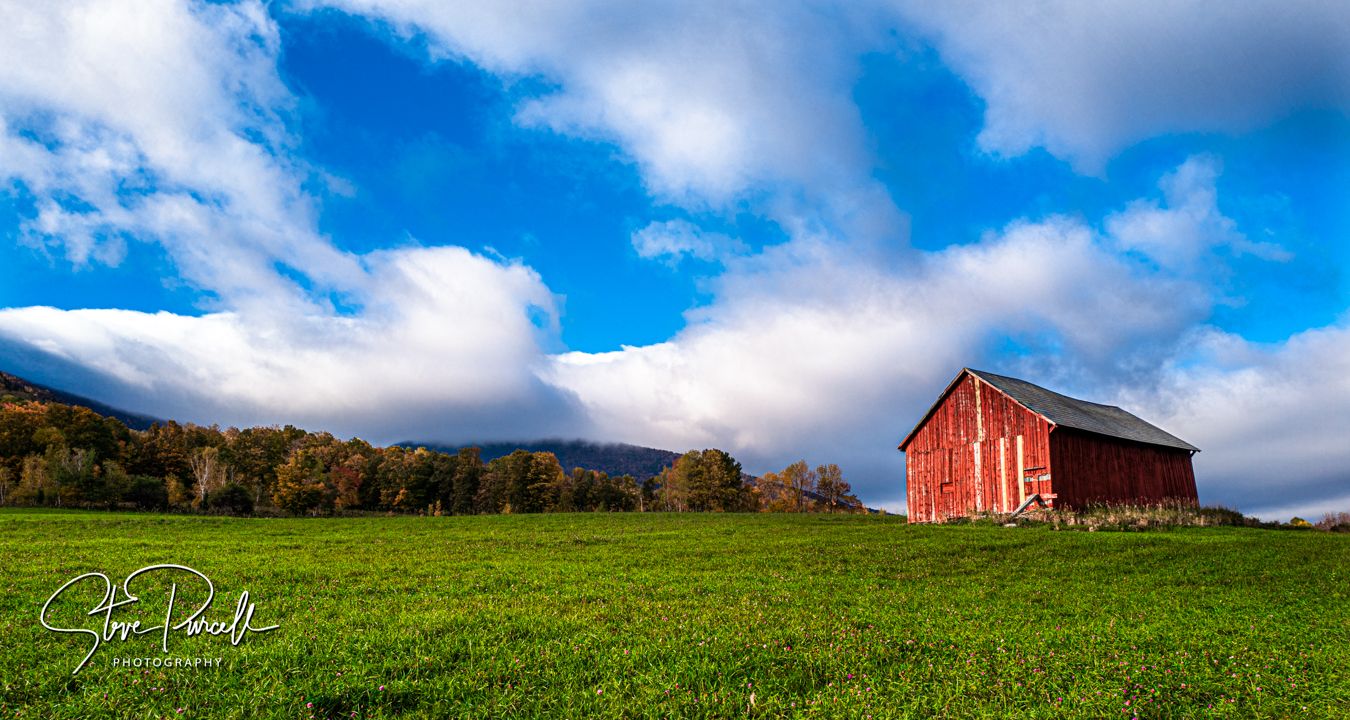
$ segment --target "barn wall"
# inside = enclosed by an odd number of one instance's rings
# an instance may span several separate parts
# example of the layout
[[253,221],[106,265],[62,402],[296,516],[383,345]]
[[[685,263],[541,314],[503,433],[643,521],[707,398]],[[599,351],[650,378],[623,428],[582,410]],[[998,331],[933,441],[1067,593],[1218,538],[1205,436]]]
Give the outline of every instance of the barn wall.
[[[909,522],[931,522],[945,517],[960,516],[972,511],[1012,512],[1027,494],[1050,492],[1050,424],[986,383],[966,373],[912,438],[906,449],[906,488]],[[1034,479],[1023,487],[1019,481],[1023,475]],[[1019,436],[1022,460],[1019,467]]]
[[1170,500],[1198,501],[1190,452],[1141,444],[1076,431],[1060,427],[1051,434],[1050,442],[1057,506],[1079,508],[1094,504],[1117,503],[1154,503]]

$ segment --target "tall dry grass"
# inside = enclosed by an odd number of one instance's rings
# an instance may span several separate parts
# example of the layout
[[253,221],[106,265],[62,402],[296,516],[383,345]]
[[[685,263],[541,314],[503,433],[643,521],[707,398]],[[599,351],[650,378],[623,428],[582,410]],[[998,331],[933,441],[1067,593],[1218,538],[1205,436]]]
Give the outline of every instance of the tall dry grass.
[[[947,522],[1026,525],[1049,524],[1057,528],[1094,530],[1140,530],[1185,527],[1236,527],[1287,528],[1296,526],[1277,522],[1265,522],[1253,517],[1249,517],[1234,509],[1220,506],[1201,506],[1180,501],[1151,504],[1128,504],[1098,505],[1076,510],[1036,508],[1025,512],[1015,518],[1006,513],[974,512]],[[1350,513],[1330,514],[1315,526],[1320,529],[1350,531]]]

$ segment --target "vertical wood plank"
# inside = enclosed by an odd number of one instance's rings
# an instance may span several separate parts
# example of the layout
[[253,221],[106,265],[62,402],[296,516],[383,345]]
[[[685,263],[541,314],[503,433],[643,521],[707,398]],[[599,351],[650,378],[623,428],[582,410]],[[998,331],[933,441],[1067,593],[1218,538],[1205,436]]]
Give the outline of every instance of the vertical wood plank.
[[999,505],[997,509],[1000,512],[1011,512],[1007,505],[1007,437],[1001,437],[999,441]]

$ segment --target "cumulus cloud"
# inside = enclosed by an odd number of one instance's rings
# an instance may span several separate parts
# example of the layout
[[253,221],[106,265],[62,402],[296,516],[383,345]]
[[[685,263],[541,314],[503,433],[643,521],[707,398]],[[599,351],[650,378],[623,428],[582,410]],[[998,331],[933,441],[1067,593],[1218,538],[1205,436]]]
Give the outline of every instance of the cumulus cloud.
[[640,258],[659,260],[675,267],[685,257],[706,261],[713,261],[729,254],[744,253],[747,249],[744,243],[719,233],[707,233],[685,219],[651,223],[632,234],[631,242]]
[[391,441],[419,437],[499,436],[543,427],[529,417],[583,428],[563,395],[544,386],[532,375],[546,345],[556,343],[558,312],[552,295],[538,275],[519,263],[491,261],[458,248],[404,248],[360,256],[341,250],[316,230],[315,200],[302,189],[310,174],[341,190],[341,183],[293,158],[297,140],[287,126],[294,99],[278,75],[279,31],[261,2],[210,4],[180,0],[116,3],[71,0],[51,3],[0,2],[0,187],[28,201],[33,211],[22,219],[21,240],[80,265],[120,263],[131,242],[163,244],[182,280],[212,297],[207,315],[17,307],[0,311],[0,345],[9,367],[128,407],[179,419],[245,423],[294,422]]
[[905,219],[872,176],[865,132],[851,93],[862,53],[892,43],[879,8],[868,6],[829,6],[761,1],[620,3],[587,0],[543,4],[525,1],[473,4],[412,0],[334,0],[322,3],[387,23],[404,36],[424,37],[436,57],[468,60],[510,81],[534,76],[552,83],[551,90],[522,99],[516,118],[521,125],[615,143],[638,165],[648,189],[660,200],[698,209],[719,209],[739,200],[754,199],[779,220],[804,222],[809,214],[856,239],[904,240]]
[[1218,209],[1216,182],[1220,169],[1216,159],[1208,156],[1197,156],[1188,159],[1177,169],[1163,177],[1160,184],[1167,206],[1152,200],[1135,200],[1124,210],[1107,218],[1106,227],[1122,250],[1141,252],[1169,270],[1195,272],[1197,262],[1219,249],[1229,256],[1252,255],[1266,260],[1287,261],[1293,256],[1275,243],[1251,241],[1236,229],[1236,223]]
[[1323,512],[1344,511],[1350,504],[1350,443],[1345,442],[1345,428],[1350,427],[1350,328],[1343,324],[1301,332],[1281,343],[1262,345],[1213,329],[1199,332],[1168,367],[1154,390],[1121,392],[1120,401],[1137,405],[1204,450],[1195,459],[1202,497],[1226,502],[1261,516],[1286,520],[1295,513],[1316,520]]
[[300,190],[304,171],[287,158],[290,139],[283,120],[292,99],[274,69],[280,39],[261,3],[205,4],[166,0],[138,3],[112,3],[70,0],[50,3],[0,2],[0,185],[29,200],[36,211],[21,227],[26,242],[58,251],[74,265],[120,263],[129,238],[161,242],[186,281],[214,293],[227,307],[252,302],[271,309],[312,310],[312,299],[274,267],[285,264],[320,286],[349,285],[362,279],[358,261],[315,233],[312,201]]
[[900,1],[895,4],[901,15],[933,38],[945,61],[961,75],[986,102],[985,125],[978,139],[984,150],[1014,156],[1040,146],[1086,170],[1097,171],[1119,150],[1149,137],[1176,132],[1246,132],[1304,108],[1350,110],[1350,8],[1340,1],[1316,0],[1215,3],[1166,1],[1089,3],[1059,0],[1013,3],[966,1],[937,3]]
[[0,344],[21,364],[39,364],[49,373],[64,365],[84,371],[67,377],[77,391],[83,383],[93,384],[100,399],[180,419],[241,424],[295,423],[387,441],[434,438],[446,441],[587,429],[564,395],[542,385],[533,374],[547,344],[556,336],[557,310],[554,297],[535,272],[519,264],[495,262],[459,248],[412,248],[372,253],[362,258],[367,290],[357,297],[363,309],[356,315],[261,316],[245,312],[220,312],[197,316],[117,310],[64,310],[36,307],[0,310]]
[[516,118],[521,125],[615,143],[639,166],[647,186],[658,199],[702,210],[749,198],[783,224],[854,238],[904,240],[907,221],[872,175],[869,140],[851,93],[864,55],[904,53],[916,37],[930,43],[986,104],[985,123],[977,141],[986,151],[1013,157],[1040,146],[1094,174],[1123,147],[1170,132],[1247,132],[1303,109],[1350,109],[1350,13],[1342,3],[1314,0],[1228,4],[1162,2],[1089,4],[1055,0],[1008,4],[967,1],[941,3],[882,0],[861,3],[667,2],[628,4],[589,0],[553,3],[508,2],[474,6],[418,0],[311,0],[383,22],[401,36],[424,39],[435,57],[470,61],[508,81],[541,77],[549,89],[522,96]]
[[1135,200],[1123,211],[1106,219],[1106,226],[1123,250],[1140,252],[1167,268],[1188,269],[1213,246],[1241,242],[1245,239],[1236,231],[1234,222],[1218,212],[1214,183],[1216,171],[1214,163],[1193,157],[1160,183],[1165,193],[1167,208],[1152,200]]

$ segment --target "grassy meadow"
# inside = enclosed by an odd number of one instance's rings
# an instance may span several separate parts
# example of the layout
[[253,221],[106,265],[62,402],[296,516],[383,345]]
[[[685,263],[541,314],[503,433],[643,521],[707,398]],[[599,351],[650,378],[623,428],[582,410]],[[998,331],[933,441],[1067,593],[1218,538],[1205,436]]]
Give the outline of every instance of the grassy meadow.
[[[991,525],[909,526],[895,517],[686,514],[604,514],[287,520],[0,510],[0,718],[793,717],[1249,718],[1350,716],[1350,535],[1237,528],[1196,528],[1143,532],[1089,532]],[[117,583],[134,570],[157,563],[186,564],[210,577],[219,595],[207,616],[228,621],[243,589],[258,606],[253,625],[281,624],[234,647],[224,637],[171,637],[169,657],[220,657],[221,668],[114,668],[112,658],[159,656],[159,635],[105,642],[78,676],[70,674],[91,645],[89,636],[52,633],[38,625],[39,610],[56,588],[77,575],[100,570]],[[53,603],[53,624],[98,628],[102,620],[81,615],[100,600],[102,588],[83,583]],[[146,578],[138,607],[118,610],[115,619],[163,617],[169,580]],[[179,589],[180,604],[202,594],[191,584]]]

